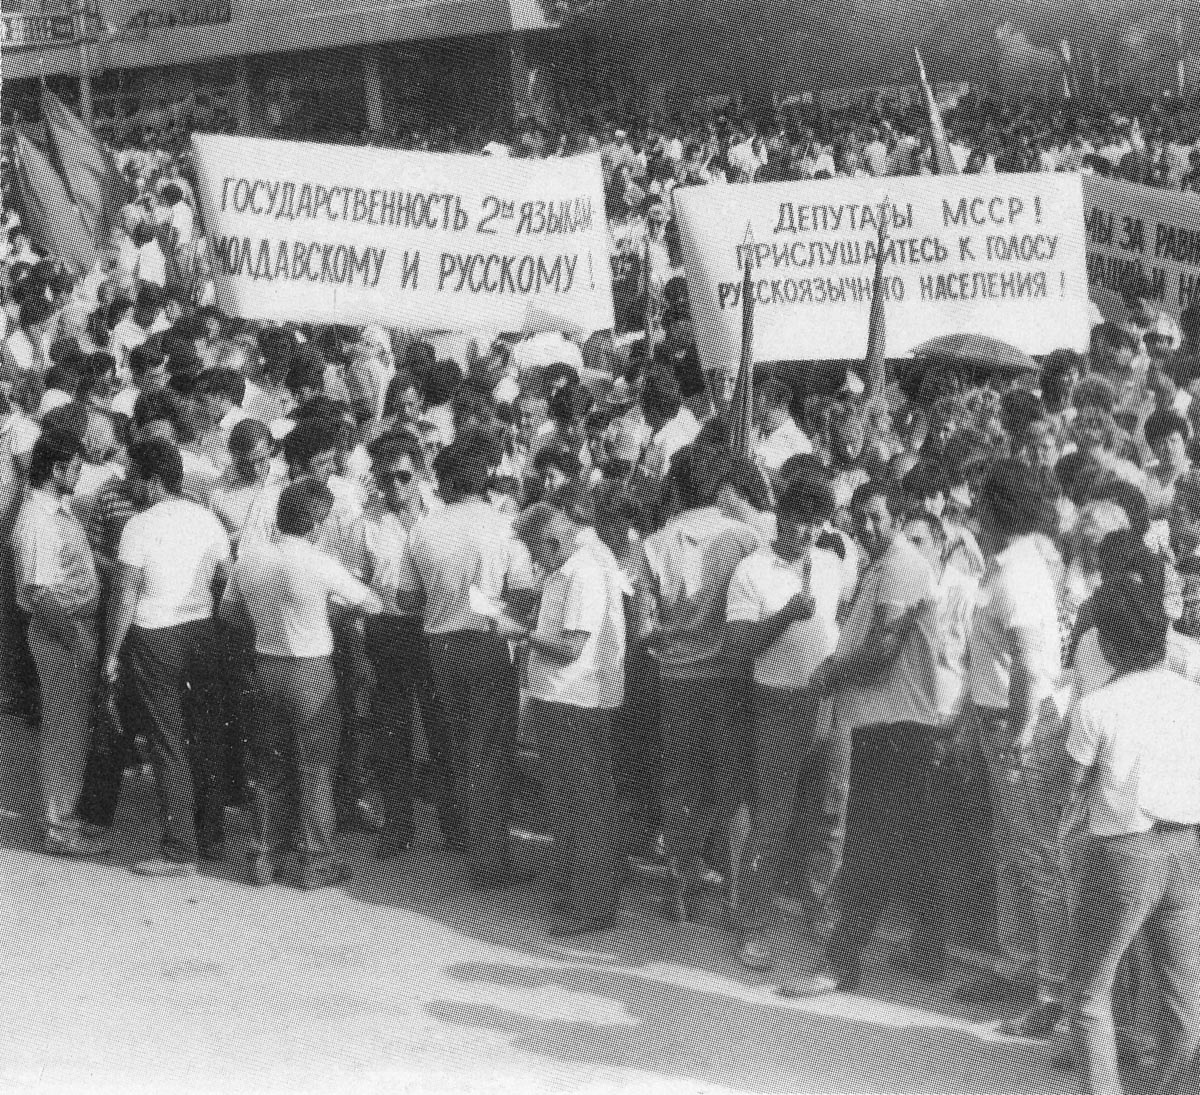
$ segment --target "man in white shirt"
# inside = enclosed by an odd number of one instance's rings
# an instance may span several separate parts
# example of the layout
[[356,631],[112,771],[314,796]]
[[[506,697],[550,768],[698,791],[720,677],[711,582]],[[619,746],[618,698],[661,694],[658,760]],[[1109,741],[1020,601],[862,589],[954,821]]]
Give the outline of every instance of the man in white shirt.
[[513,871],[508,842],[510,795],[508,768],[518,709],[517,675],[506,643],[490,631],[488,619],[472,610],[470,592],[475,587],[488,599],[498,601],[506,591],[532,588],[532,572],[527,551],[512,537],[511,522],[487,502],[489,443],[469,432],[439,453],[434,464],[445,509],[427,515],[412,528],[397,570],[397,602],[401,613],[423,613],[433,668],[452,740],[456,790],[467,831],[469,869],[473,886],[482,890],[507,886],[523,879]]
[[998,977],[985,975],[961,985],[955,994],[963,1000],[982,1002],[1013,995],[1015,983],[1035,981],[1038,1001],[1034,1009],[1005,1028],[1028,1037],[1049,1038],[1062,1015],[1062,991],[1069,955],[1066,888],[1058,852],[1057,819],[1046,813],[1048,768],[1061,748],[1061,724],[1051,693],[1061,671],[1056,588],[1036,541],[1044,505],[1036,474],[1024,464],[1008,459],[995,464],[977,500],[983,533],[993,552],[980,587],[968,650],[967,701],[958,733],[960,749],[978,748],[985,758],[993,817],[998,899],[998,940],[1007,964]]
[[110,351],[116,359],[119,376],[130,367],[130,356],[134,348],[141,345],[153,335],[168,330],[169,324],[165,315],[166,297],[162,287],[152,284],[143,284],[139,289],[135,306],[114,328],[110,343]]
[[773,488],[778,489],[783,485],[781,471],[787,460],[794,456],[813,452],[812,443],[796,423],[789,407],[794,394],[789,385],[779,377],[766,377],[755,389],[755,420],[759,437],[754,449],[757,461],[770,477]]
[[435,794],[440,827],[447,847],[462,854],[467,849],[456,798],[451,744],[430,661],[429,642],[422,629],[421,613],[402,613],[397,602],[398,573],[411,528],[433,508],[423,497],[425,465],[421,445],[410,432],[396,431],[382,435],[369,445],[376,491],[366,502],[361,516],[352,528],[353,570],[382,600],[382,612],[367,619],[365,627],[365,651],[374,669],[377,685],[372,711],[377,774],[384,808],[384,824],[376,851],[377,858],[390,859],[407,852],[415,836],[413,770],[414,705],[419,708],[422,728],[437,783]]
[[36,296],[22,302],[20,310],[19,324],[8,336],[4,344],[4,358],[7,364],[19,373],[43,375],[50,365],[48,334],[55,326],[56,310],[44,297]]
[[90,744],[91,701],[96,683],[98,581],[93,556],[82,526],[67,505],[83,466],[80,445],[74,436],[61,432],[44,433],[34,444],[29,471],[30,489],[16,522],[12,535],[18,608],[29,616],[28,644],[36,664],[43,697],[43,717],[39,735],[38,758],[46,852],[75,857],[94,856],[108,851],[108,844],[83,835],[76,813]]
[[542,760],[553,839],[552,883],[558,894],[549,933],[560,937],[608,929],[615,921],[619,894],[616,807],[612,760],[611,715],[624,701],[625,620],[623,590],[628,587],[616,558],[595,532],[592,505],[585,488],[569,485],[523,513],[514,529],[546,575],[536,626],[530,628],[505,616],[497,622],[500,636],[529,647],[527,725],[537,742]]
[[833,512],[833,497],[824,474],[807,473],[792,478],[778,501],[778,532],[775,541],[743,560],[734,572],[727,598],[727,641],[732,652],[753,664],[755,738],[752,830],[739,875],[738,915],[743,934],[738,957],[751,969],[768,969],[773,961],[762,932],[770,912],[779,858],[791,824],[794,804],[804,802],[803,871],[805,914],[810,925],[821,921],[840,854],[846,779],[850,763],[849,739],[831,724],[829,707],[808,687],[812,672],[835,650],[838,636],[837,615],[841,590],[841,560],[814,545],[822,524]]
[[937,670],[940,725],[946,728],[961,711],[966,680],[967,645],[978,593],[978,581],[960,569],[947,563],[947,537],[944,525],[939,518],[929,513],[920,513],[908,519],[904,527],[905,537],[923,554],[935,574],[939,643]]
[[[304,890],[339,885],[353,877],[350,869],[336,858],[337,817],[333,785],[341,733],[341,712],[333,663],[334,637],[329,618],[332,598],[355,614],[378,613],[383,607],[378,597],[336,560],[314,545],[321,522],[330,512],[334,500],[326,485],[305,477],[288,485],[280,495],[277,516],[279,540],[253,544],[237,558],[220,611],[228,623],[251,623],[255,634],[256,678],[261,705],[255,736],[255,832],[249,864],[251,882],[262,885],[272,882],[288,849],[294,850],[295,859],[283,865],[282,875]],[[299,787],[293,786],[292,768],[298,776]]]
[[886,482],[876,480],[857,488],[850,504],[860,541],[872,561],[864,572],[856,599],[840,633],[837,650],[814,671],[809,685],[817,693],[834,695],[834,719],[853,735],[844,856],[840,876],[840,919],[825,948],[830,973],[788,980],[781,988],[785,995],[806,996],[833,991],[855,991],[861,979],[863,955],[893,894],[900,892],[913,917],[910,952],[893,958],[905,971],[923,980],[938,981],[945,977],[945,915],[929,798],[929,771],[938,724],[936,665],[938,645],[933,575],[925,559],[901,534],[902,495]]
[[1112,681],[1079,701],[1065,744],[1065,756],[1047,786],[1060,810],[1080,799],[1086,810],[1089,842],[1072,908],[1073,927],[1068,1009],[1086,1091],[1121,1092],[1113,1017],[1113,988],[1119,963],[1140,931],[1145,930],[1158,990],[1157,1092],[1181,1095],[1195,1090],[1197,1050],[1200,1046],[1200,953],[1196,948],[1200,911],[1200,688],[1168,668],[1165,560],[1132,540],[1120,559],[1110,559],[1093,602],[1101,655],[1116,671]]
[[199,857],[221,859],[224,839],[224,763],[214,623],[214,586],[226,577],[230,553],[228,536],[213,513],[180,496],[184,470],[178,449],[167,441],[155,439],[136,443],[130,450],[130,485],[143,511],[132,516],[124,528],[118,551],[118,567],[105,628],[104,678],[115,682],[120,672],[120,653],[127,640],[135,687],[144,710],[161,804],[162,838],[161,856],[135,865],[134,872],[159,878],[195,875]]
[[645,470],[653,477],[661,478],[670,471],[672,460],[676,453],[693,442],[700,432],[700,425],[692,411],[683,404],[679,386],[674,377],[660,370],[654,370],[646,377],[641,400],[645,420],[651,432],[650,444],[644,455]]
[[716,505],[722,486],[731,480],[735,468],[729,450],[697,443],[682,450],[671,468],[671,482],[682,511],[644,542],[657,605],[657,625],[648,643],[656,648],[661,668],[661,722],[663,745],[663,836],[672,869],[662,913],[669,919],[683,922],[696,918],[702,891],[703,849],[713,832],[724,833],[741,801],[746,740],[751,732],[742,704],[748,685],[745,662],[726,649],[726,598],[736,566],[762,546],[759,536],[750,526],[726,516]]

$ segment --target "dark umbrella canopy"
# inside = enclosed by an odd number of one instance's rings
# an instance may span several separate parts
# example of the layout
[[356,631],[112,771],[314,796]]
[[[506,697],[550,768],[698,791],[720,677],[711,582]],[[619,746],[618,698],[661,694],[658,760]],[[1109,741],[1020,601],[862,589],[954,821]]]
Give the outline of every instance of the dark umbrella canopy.
[[1029,355],[1005,342],[986,336],[974,334],[955,334],[935,338],[915,348],[912,352],[913,357],[933,362],[947,363],[989,373],[999,372],[1011,374],[1039,371],[1039,366]]

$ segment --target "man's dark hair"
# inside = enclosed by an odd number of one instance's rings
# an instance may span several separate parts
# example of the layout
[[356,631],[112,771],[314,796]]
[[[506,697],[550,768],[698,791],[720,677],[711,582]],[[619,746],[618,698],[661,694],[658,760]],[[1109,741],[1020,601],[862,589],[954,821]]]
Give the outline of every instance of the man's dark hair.
[[144,392],[139,395],[134,405],[132,421],[137,429],[142,430],[150,423],[156,421],[166,421],[178,432],[181,427],[181,417],[177,398],[167,389],[149,392]]
[[293,470],[306,471],[315,457],[322,453],[335,450],[339,447],[341,428],[339,422],[323,417],[307,417],[300,420],[283,441],[283,450],[286,461]]
[[80,372],[62,365],[53,365],[47,371],[44,378],[45,389],[56,389],[74,397],[79,388],[81,378]]
[[907,497],[919,502],[923,502],[940,494],[945,495],[949,493],[946,471],[940,462],[926,459],[920,461],[910,469],[900,482]]
[[647,373],[642,394],[642,406],[649,413],[668,421],[675,417],[682,405],[682,397],[678,381],[673,375],[662,370],[655,369]]
[[298,361],[294,363],[287,373],[285,384],[289,391],[297,395],[306,388],[320,392],[324,390],[325,372],[325,367],[323,363],[310,360],[302,362]]
[[408,430],[393,430],[374,439],[367,447],[374,468],[378,469],[391,464],[403,456],[409,457],[417,470],[425,470],[425,458],[419,440]]
[[55,466],[62,464],[68,464],[77,456],[82,454],[82,442],[75,434],[62,430],[50,430],[42,432],[35,442],[31,454],[28,475],[30,486],[36,488],[42,487],[51,479]]
[[561,471],[568,479],[576,479],[583,468],[580,459],[567,445],[549,444],[538,450],[533,459],[533,468],[538,475],[544,475],[548,467],[554,467]]
[[1150,526],[1150,508],[1145,494],[1134,484],[1104,473],[1099,483],[1086,491],[1085,501],[1098,501],[1103,500],[1115,502],[1125,513],[1128,518],[1131,529],[1139,536],[1143,537],[1148,533]]
[[304,476],[287,485],[281,493],[277,506],[277,526],[282,534],[305,537],[327,516],[333,505],[333,496],[326,485],[311,477]]
[[246,384],[244,376],[230,368],[214,368],[204,371],[199,375],[195,391],[196,395],[212,395],[227,399],[235,406],[240,407],[245,397]]
[[272,442],[272,436],[268,427],[258,419],[247,417],[236,423],[230,432],[228,440],[228,448],[230,453],[236,455],[244,455],[250,452],[259,444],[264,441]]
[[732,466],[727,483],[755,509],[761,512],[770,510],[770,492],[762,471],[754,461],[739,453],[734,453],[732,457]]
[[26,328],[44,323],[54,315],[55,309],[44,297],[36,296],[24,301],[21,305],[19,315],[20,326]]
[[1174,433],[1179,433],[1186,442],[1190,437],[1190,431],[1186,420],[1173,410],[1163,408],[1155,411],[1147,419],[1144,426],[1144,433],[1147,443],[1152,445]]
[[593,526],[595,522],[595,508],[591,492],[585,485],[573,481],[550,492],[544,500],[548,505],[564,514],[576,524],[582,526]]
[[789,479],[778,499],[777,508],[780,514],[790,514],[807,523],[824,523],[832,516],[835,506],[835,500],[826,475],[803,471]]
[[901,488],[890,477],[878,476],[857,487],[853,493],[850,504],[851,511],[862,509],[873,499],[879,497],[886,501],[891,517],[898,520],[903,516],[906,506],[906,500]]
[[424,396],[428,406],[433,407],[449,402],[463,381],[462,371],[455,362],[447,359],[440,361],[425,374],[424,387]]
[[133,445],[128,452],[131,468],[142,480],[158,479],[169,493],[178,494],[181,488],[183,475],[182,461],[178,448],[170,442],[160,438],[153,438]]
[[129,369],[136,376],[140,376],[165,365],[165,357],[151,346],[147,344],[143,344],[134,348],[129,355]]
[[728,450],[713,446],[694,443],[679,450],[674,456],[668,475],[683,509],[699,508],[715,504],[721,486],[730,481],[733,468],[732,454]]
[[489,453],[479,434],[473,433],[459,437],[450,445],[440,451],[434,459],[433,469],[438,478],[443,494],[462,496],[467,495],[482,495],[487,488],[489,476]]
[[1166,572],[1164,558],[1150,550],[1133,530],[1120,530],[1107,535],[1098,552],[1103,582],[1092,598],[1096,625],[1101,636],[1123,662],[1122,669],[1144,669],[1160,663],[1165,657],[1169,620],[1165,608]]
[[1018,461],[1009,459],[999,461],[992,467],[980,491],[980,506],[986,505],[990,511],[999,534],[1005,538],[1031,534],[1041,528],[1045,514],[1045,506],[1038,479],[1031,468]]
[[89,418],[88,408],[76,401],[72,400],[54,408],[42,417],[42,429],[46,432],[60,431],[77,437],[81,442],[87,431]]

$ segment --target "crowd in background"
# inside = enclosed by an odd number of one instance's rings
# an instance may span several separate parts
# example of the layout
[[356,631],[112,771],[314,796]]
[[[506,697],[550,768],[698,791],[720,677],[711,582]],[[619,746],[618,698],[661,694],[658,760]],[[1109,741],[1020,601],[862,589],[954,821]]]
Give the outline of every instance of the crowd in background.
[[[138,190],[95,270],[74,274],[36,251],[8,213],[0,419],[0,620],[12,709],[35,725],[44,851],[84,859],[107,852],[125,771],[148,756],[159,792],[160,854],[133,868],[147,877],[177,877],[225,855],[226,805],[245,806],[253,821],[246,880],[318,888],[350,877],[335,836],[340,826],[378,831],[380,860],[403,858],[417,836],[417,797],[432,801],[447,852],[464,857],[474,888],[521,884],[509,845],[515,741],[534,742],[552,845],[548,931],[562,936],[615,928],[627,839],[666,863],[662,913],[677,924],[699,918],[714,868],[724,880],[723,918],[748,968],[773,967],[774,892],[787,872],[797,885],[791,928],[820,943],[821,967],[780,981],[789,995],[859,989],[865,952],[892,897],[909,907],[912,944],[892,957],[905,976],[944,980],[951,932],[939,831],[939,787],[976,777],[990,818],[1000,972],[958,986],[964,1000],[1029,999],[1008,1033],[1050,1040],[1095,1091],[1119,1090],[1113,1017],[1167,1091],[1193,1090],[1200,1012],[1196,725],[1200,701],[1200,313],[1172,317],[1133,293],[1124,323],[1098,322],[1087,355],[1058,350],[1029,373],[950,363],[895,362],[885,392],[846,362],[781,362],[757,376],[751,456],[730,445],[726,379],[702,368],[669,212],[673,185],[927,171],[925,128],[904,116],[835,123],[717,117],[695,125],[617,127],[551,147],[538,128],[484,152],[542,156],[595,146],[606,170],[619,329],[580,341],[558,334],[484,336],[240,321],[216,307],[186,162],[147,143],[121,157]],[[1165,119],[1073,119],[964,99],[948,119],[966,170],[1106,170],[1145,182],[1192,184],[1191,153]],[[1148,800],[1166,748],[1193,778],[1162,811]],[[432,773],[422,788],[413,758],[419,724]],[[1165,728],[1157,755],[1136,727]]]

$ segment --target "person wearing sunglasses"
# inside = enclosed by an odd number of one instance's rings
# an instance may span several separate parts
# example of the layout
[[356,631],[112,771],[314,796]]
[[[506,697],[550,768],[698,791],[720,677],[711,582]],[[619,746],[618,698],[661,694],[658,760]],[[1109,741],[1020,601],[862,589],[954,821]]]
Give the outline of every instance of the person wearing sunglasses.
[[455,781],[443,710],[433,679],[429,651],[420,615],[403,612],[397,602],[397,566],[407,544],[410,529],[431,509],[423,494],[425,463],[420,443],[409,431],[397,430],[383,434],[368,446],[376,489],[352,531],[354,569],[383,602],[383,612],[365,621],[365,649],[378,683],[373,706],[373,739],[377,752],[377,773],[384,810],[384,825],[375,854],[380,859],[398,858],[410,849],[415,834],[412,743],[414,699],[417,703],[437,783],[436,801],[439,821],[447,847],[460,852],[466,847],[462,824],[455,802]]

